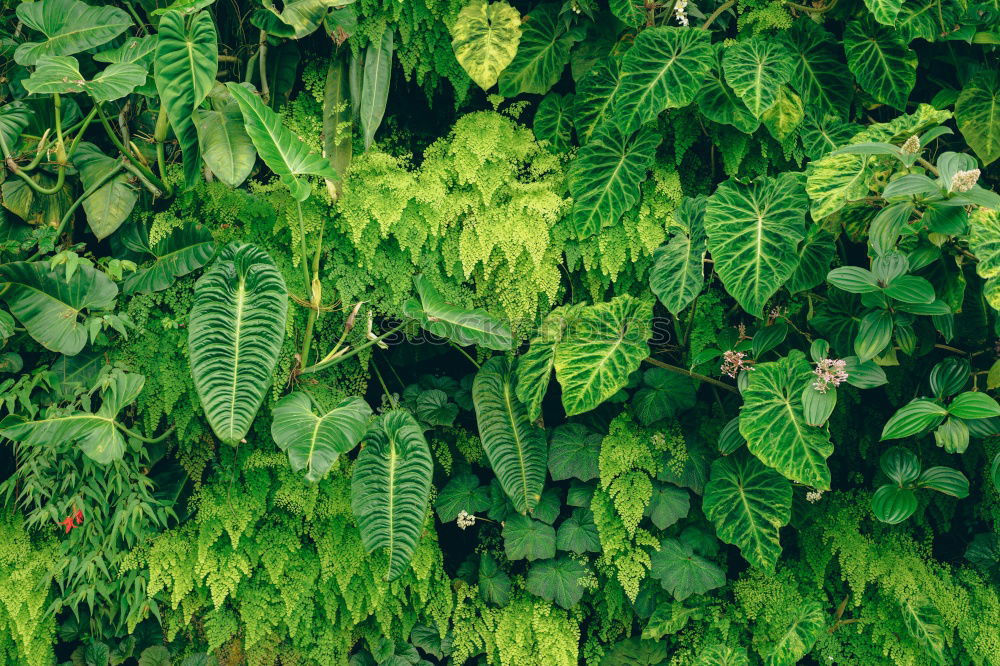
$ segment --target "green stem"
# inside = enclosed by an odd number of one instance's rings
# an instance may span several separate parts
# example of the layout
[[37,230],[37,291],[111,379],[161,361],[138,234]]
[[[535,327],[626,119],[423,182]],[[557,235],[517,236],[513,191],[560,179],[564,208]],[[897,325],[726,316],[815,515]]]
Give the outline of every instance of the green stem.
[[651,357],[644,358],[644,360],[654,366],[689,377],[696,380],[710,384],[734,393],[739,393],[738,389],[730,385],[720,381],[680,367],[668,364]]
[[164,142],[166,138],[169,125],[169,120],[166,111],[166,105],[161,103],[154,131],[154,140],[156,148],[156,152],[157,166],[161,179],[166,179],[166,166]]
[[97,114],[97,107],[95,106],[78,126],[79,128],[70,146],[68,153],[69,157],[73,155],[87,128]]
[[708,28],[719,16],[735,4],[735,0],[728,0],[718,7],[706,20],[701,27],[704,30]]
[[398,408],[398,404],[394,396],[390,392],[384,379],[374,360],[374,355],[370,361],[370,365],[375,371],[377,377],[382,387],[384,394],[392,406],[394,408]]
[[54,93],[53,97],[54,109],[54,116],[57,141],[57,145],[62,146],[63,144],[63,136],[61,118],[61,98],[58,93]]
[[[64,160],[59,166],[57,180],[55,185],[49,188],[43,187],[37,183],[17,165],[10,152],[2,133],[0,133],[0,151],[2,151],[5,162],[9,170],[24,181],[34,192],[40,195],[51,195],[56,193],[62,189],[65,182],[65,165]],[[65,155],[64,151],[60,149],[59,153],[63,156]]]
[[305,237],[305,229],[302,211],[301,202],[296,201],[300,238],[300,261],[302,265],[305,288],[310,297],[310,306],[300,354],[300,362],[302,366],[307,366],[313,332],[320,305],[318,295],[313,287],[313,281],[311,277],[315,278],[318,284],[318,269],[319,253],[322,242],[320,237],[314,262],[313,276],[310,273],[310,269],[307,260],[307,247]]
[[305,368],[299,374],[306,374],[313,373],[351,358],[365,349],[374,345],[400,330],[406,325],[406,321],[396,326],[380,336],[361,345],[355,348],[351,351],[341,356],[327,360]]
[[174,432],[176,426],[171,426],[159,436],[152,438],[145,437],[131,430],[122,424],[116,421],[115,424],[123,433],[140,441],[147,444],[155,444],[164,441],[168,436]]
[[102,109],[98,107],[97,113],[106,132],[113,143],[127,160],[133,164],[147,179],[168,196],[170,195],[171,189],[159,178],[129,152],[115,133]]
[[33,171],[40,163],[45,154],[45,150],[48,140],[49,129],[46,129],[40,137],[35,156],[30,163],[19,168],[26,173]]
[[475,360],[459,345],[454,342],[449,340],[449,343],[458,351],[464,356],[478,369],[482,366]]

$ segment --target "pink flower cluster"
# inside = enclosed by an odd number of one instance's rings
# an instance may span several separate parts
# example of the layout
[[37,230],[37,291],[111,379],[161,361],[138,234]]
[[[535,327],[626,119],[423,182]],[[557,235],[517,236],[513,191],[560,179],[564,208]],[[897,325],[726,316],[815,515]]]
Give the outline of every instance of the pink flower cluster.
[[719,370],[724,374],[732,378],[736,377],[738,372],[742,369],[747,370],[754,370],[749,361],[745,360],[746,356],[745,352],[738,352],[730,350],[723,353],[723,362]]
[[839,359],[824,358],[817,362],[814,372],[818,379],[811,386],[819,392],[826,393],[830,386],[838,387],[842,383],[847,380],[849,375],[846,371],[846,361]]

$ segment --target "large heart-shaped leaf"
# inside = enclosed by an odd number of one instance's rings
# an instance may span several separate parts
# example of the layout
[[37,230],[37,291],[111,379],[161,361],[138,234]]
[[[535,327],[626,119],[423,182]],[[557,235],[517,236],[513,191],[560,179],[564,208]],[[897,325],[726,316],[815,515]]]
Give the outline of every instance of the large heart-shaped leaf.
[[682,601],[693,594],[702,594],[725,584],[726,580],[725,573],[715,564],[694,553],[690,545],[675,538],[667,538],[661,542],[659,550],[650,556],[651,567],[649,572],[653,578],[659,580],[664,590],[672,594],[677,601]]
[[878,101],[904,111],[910,92],[915,84],[917,59],[915,53],[908,48],[895,30],[877,23],[868,15],[860,19],[849,22],[845,30],[843,41],[848,66],[862,89]]
[[364,139],[365,150],[369,149],[374,139],[375,134],[382,121],[387,103],[392,65],[394,30],[390,27],[386,27],[378,41],[372,41],[366,49],[363,77],[359,107],[360,122]]
[[9,149],[14,149],[21,134],[27,126],[31,123],[34,112],[29,106],[22,101],[14,101],[0,107],[0,136]]
[[549,92],[540,102],[533,120],[533,130],[536,137],[539,141],[547,141],[549,149],[554,152],[567,152],[571,146],[573,123],[572,117],[573,107],[573,95],[561,95]]
[[532,511],[539,499],[544,485],[547,465],[546,439],[544,431],[532,424],[525,408],[515,394],[513,366],[510,357],[498,356],[487,361],[476,374],[472,389],[472,395],[483,448],[497,477],[516,510],[522,514]]
[[853,95],[853,81],[850,71],[840,58],[832,36],[813,20],[803,16],[786,32],[793,58],[793,69],[789,82],[798,91],[810,113],[820,118],[829,113],[842,117],[847,116]]
[[715,263],[715,269],[727,290],[748,313],[760,317],[767,302],[793,273],[799,261],[798,246],[805,234],[805,215],[808,203],[800,176],[794,173],[785,173],[775,178],[762,177],[746,185],[733,181],[724,182],[709,199],[705,213],[705,226],[708,237],[708,246]]
[[621,81],[620,72],[620,62],[617,58],[607,57],[594,65],[578,84],[574,101],[574,124],[581,143],[588,141],[595,131],[599,127],[610,117]]
[[561,6],[557,3],[546,3],[535,6],[524,18],[520,42],[515,57],[499,77],[499,93],[507,98],[523,93],[545,94],[559,79],[569,59],[570,47],[583,36],[580,28],[568,29],[568,23],[560,18]]
[[214,84],[218,67],[218,36],[210,14],[203,10],[188,18],[179,11],[169,11],[161,17],[154,61],[154,77],[157,89],[171,125],[181,147],[186,185],[190,188],[199,180],[201,165],[198,137],[193,114],[208,94]]
[[418,320],[423,328],[433,334],[450,340],[462,346],[477,345],[500,351],[509,350],[513,345],[513,336],[508,325],[481,309],[466,309],[448,303],[424,275],[419,274],[414,277],[414,284],[420,300],[411,299],[404,308],[405,314]]
[[709,69],[704,84],[697,94],[696,102],[701,113],[711,121],[732,126],[747,134],[754,132],[760,124],[759,120],[747,107],[740,97],[736,94],[725,80],[723,72],[723,57],[725,49],[722,43],[713,45],[715,52],[713,67]]
[[233,188],[242,184],[250,174],[256,162],[256,148],[245,130],[242,113],[236,104],[231,104],[220,110],[196,109],[193,116],[199,140],[200,151],[206,165],[219,180]]
[[364,435],[372,412],[367,403],[359,397],[349,397],[343,400],[335,407],[317,416],[308,395],[302,392],[296,392],[286,396],[279,401],[272,411],[271,434],[280,450],[288,452],[290,465],[295,472],[306,470],[306,479],[311,482],[317,482],[325,476],[339,456],[354,448]]
[[995,69],[985,69],[972,78],[964,87],[955,104],[955,116],[959,128],[970,147],[975,151],[985,166],[1000,158],[1000,73]]
[[651,127],[642,128],[634,136],[623,133],[617,123],[606,123],[580,151],[570,170],[569,185],[574,201],[571,217],[571,225],[577,237],[583,239],[598,234],[602,228],[616,224],[624,213],[630,209],[639,198],[640,188],[652,163],[662,136]]
[[[89,226],[99,241],[114,233],[128,217],[138,200],[138,191],[129,183],[127,174],[119,173],[109,181],[93,192],[84,200],[83,204]],[[108,173],[119,165],[119,161],[104,155],[93,143],[81,142],[73,156],[73,163],[79,173],[83,187],[87,190],[105,178]]]
[[542,402],[549,385],[554,364],[556,346],[561,340],[565,330],[577,315],[581,306],[577,305],[559,306],[548,314],[530,342],[529,348],[519,359],[517,366],[517,396],[527,408],[529,419],[534,420],[540,415]]
[[308,183],[300,178],[305,175],[316,175],[336,181],[337,175],[323,157],[311,151],[307,145],[282,124],[280,116],[263,104],[260,98],[239,84],[228,82],[227,86],[239,106],[243,116],[246,130],[262,160],[281,180],[297,201],[305,201],[312,191]]
[[793,609],[789,609],[789,615],[786,626],[782,630],[774,644],[767,646],[763,653],[769,666],[794,666],[807,655],[827,625],[827,614],[819,603],[812,601],[805,601]]
[[723,61],[725,80],[733,90],[744,102],[750,111],[758,118],[776,102],[781,88],[792,77],[794,70],[794,59],[785,41],[759,37],[735,44],[724,51]]
[[76,54],[105,44],[132,26],[133,22],[124,10],[111,6],[91,6],[79,0],[44,0],[37,2],[22,2],[17,7],[16,16],[26,27],[43,34],[46,39],[40,42],[25,42],[19,45],[14,54],[14,59],[18,64],[26,66],[35,65],[42,56],[50,55],[59,56]]
[[151,247],[148,242],[148,232],[137,225],[127,229],[128,233],[124,242],[134,251],[150,255],[154,258],[153,263],[138,270],[126,278],[123,287],[123,294],[148,293],[165,290],[172,285],[176,279],[204,266],[214,255],[216,246],[213,236],[207,228],[199,224],[189,224],[175,229]]
[[847,153],[827,154],[807,165],[806,191],[811,201],[810,213],[814,220],[821,220],[843,208],[847,203],[862,199],[868,195],[871,183],[875,175],[872,166],[873,156]]
[[84,78],[79,69],[79,64],[76,58],[69,56],[41,56],[34,72],[23,84],[28,92],[36,94],[67,94],[81,92],[87,92],[97,103],[115,100],[126,96],[146,81],[146,67],[135,64],[111,64],[89,81]]
[[562,400],[566,413],[570,416],[591,410],[610,398],[627,383],[629,375],[636,370],[649,353],[647,342],[651,336],[652,302],[624,295],[607,302],[583,308],[577,317],[567,329],[556,350],[554,366],[562,391]]
[[533,564],[529,570],[525,588],[533,594],[549,601],[554,602],[563,608],[568,609],[578,604],[583,595],[583,588],[579,581],[586,576],[586,569],[575,560],[567,556],[560,557],[541,561]]
[[704,196],[694,199],[686,198],[675,213],[681,226],[687,230],[675,234],[668,243],[654,252],[654,263],[649,276],[650,288],[665,307],[675,316],[690,304],[702,290],[704,282],[704,261],[707,244],[704,228],[704,213],[706,202]]
[[245,437],[269,387],[285,333],[287,305],[287,289],[281,274],[268,255],[254,246],[232,243],[224,248],[210,270],[197,281],[189,323],[188,345],[193,382],[209,422],[217,436],[226,443],[236,445]]
[[803,411],[801,399],[802,391],[814,381],[815,376],[801,351],[793,350],[789,355],[774,362],[758,363],[748,375],[749,379],[743,393],[744,403],[740,411],[740,432],[747,441],[748,449],[763,462],[793,481],[810,485],[822,490],[830,489],[830,474],[826,461],[834,449],[828,432],[822,428],[808,425]]
[[157,35],[145,35],[141,37],[128,37],[121,46],[97,53],[93,56],[94,61],[115,64],[137,64],[147,67],[152,63],[154,56],[157,40]]
[[30,336],[47,349],[71,356],[79,353],[87,342],[88,334],[81,317],[84,310],[100,310],[112,307],[118,294],[118,288],[106,274],[88,265],[80,265],[68,279],[63,269],[51,270],[43,263],[14,262],[0,265],[0,280],[9,284],[3,296],[11,312],[24,326]]
[[724,541],[738,546],[745,559],[755,566],[772,571],[781,552],[778,530],[789,522],[791,515],[792,489],[790,483],[780,474],[745,453],[718,459],[712,464],[710,481],[705,486],[703,509],[707,518],[715,523],[717,535]]
[[710,43],[710,33],[699,29],[674,27],[657,27],[642,30],[622,61],[621,82],[616,99],[614,117],[617,125],[628,134],[654,119],[665,109],[684,107],[691,103],[700,89],[714,58],[714,53]]
[[499,75],[514,59],[521,36],[521,18],[518,11],[502,0],[490,3],[485,0],[473,0],[459,12],[451,31],[453,38],[452,45],[456,58],[475,83],[485,91],[495,85]]
[[419,541],[428,507],[433,465],[430,450],[420,427],[406,410],[392,410],[378,418],[365,436],[363,447],[354,465],[351,492],[352,508],[365,549],[370,553],[378,549],[387,549],[389,564],[385,580],[393,580],[405,572]]

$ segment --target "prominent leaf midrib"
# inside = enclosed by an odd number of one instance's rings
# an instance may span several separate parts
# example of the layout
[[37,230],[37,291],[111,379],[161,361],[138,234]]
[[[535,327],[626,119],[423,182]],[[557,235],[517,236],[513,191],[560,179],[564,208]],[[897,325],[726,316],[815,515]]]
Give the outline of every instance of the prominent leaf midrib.
[[230,410],[229,426],[230,432],[230,440],[235,441],[235,412],[237,389],[237,381],[239,373],[240,351],[240,340],[245,298],[245,279],[242,275],[237,290],[237,296],[234,339],[234,351],[233,374],[231,387]]
[[623,327],[617,340],[609,347],[607,352],[597,365],[593,367],[589,375],[589,380],[585,382],[586,392],[590,392],[593,388],[595,382],[599,377],[604,367],[618,349],[623,344],[625,336],[625,331]]
[[528,487],[528,483],[524,458],[523,445],[514,411],[514,405],[511,399],[511,382],[504,378],[503,385],[504,397],[506,409],[505,415],[508,417],[513,435],[515,447],[518,458],[518,468],[520,473],[522,494],[524,495],[525,509],[527,512],[530,505],[529,500]]
[[[376,106],[374,102],[376,93],[377,86],[365,86],[362,92],[361,109],[367,109],[368,113],[363,125],[368,126],[372,121]],[[380,46],[375,53],[376,57],[371,79],[373,82],[378,81],[381,77],[384,58],[384,51],[381,47],[381,37],[380,39]],[[367,74],[367,59],[365,65],[365,78],[368,79]],[[386,30],[391,29],[387,27]]]
[[319,430],[325,417],[316,417],[310,412],[311,415],[316,419],[310,439],[309,450],[307,457],[306,464],[310,474],[313,468],[312,461],[318,436]]
[[392,433],[387,432],[388,438],[388,536],[389,570],[392,571],[392,564],[394,557],[395,538],[394,521],[395,514],[394,509],[396,462],[397,457],[395,441]]
[[735,484],[738,493],[749,523],[751,527],[751,537],[754,543],[754,551],[759,557],[766,549],[766,544],[759,538],[763,531],[759,526],[754,516],[754,512],[751,507],[742,483],[739,479]]

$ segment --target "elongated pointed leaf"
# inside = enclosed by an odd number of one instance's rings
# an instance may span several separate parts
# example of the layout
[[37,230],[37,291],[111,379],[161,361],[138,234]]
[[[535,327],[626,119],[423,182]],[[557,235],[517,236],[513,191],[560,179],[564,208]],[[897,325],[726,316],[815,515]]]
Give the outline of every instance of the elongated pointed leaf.
[[[138,193],[135,187],[129,183],[127,175],[120,172],[84,200],[83,205],[87,218],[88,225],[99,241],[114,233],[129,216],[138,200]],[[99,182],[113,169],[117,167],[119,161],[105,155],[95,146],[87,142],[81,142],[73,156],[73,162],[77,169],[84,188],[88,189]]]
[[394,580],[406,571],[418,543],[429,504],[429,496],[433,470],[433,462],[428,445],[418,424],[406,410],[393,410],[378,418],[365,436],[363,448],[354,466],[351,491],[352,507],[365,548],[370,553],[378,549],[387,550],[389,564],[386,580]]
[[784,41],[757,37],[737,44],[725,50],[723,61],[726,81],[736,94],[741,98],[752,113],[759,119],[777,100],[780,89],[792,77],[794,70],[794,63],[791,52]]
[[30,336],[47,349],[70,356],[78,354],[86,344],[88,336],[81,317],[85,310],[100,310],[112,307],[118,294],[118,288],[105,273],[85,265],[80,265],[68,280],[62,267],[51,272],[44,263],[15,262],[0,265],[0,281],[10,283],[3,295],[11,313],[21,322]]
[[315,153],[286,127],[282,124],[280,116],[263,104],[260,98],[238,84],[228,82],[227,86],[239,106],[243,116],[246,130],[262,160],[280,179],[297,201],[305,201],[312,191],[308,183],[300,178],[305,175],[314,175],[336,180],[337,175],[323,157]]
[[793,69],[789,82],[797,90],[810,113],[821,119],[827,113],[842,117],[847,116],[853,95],[853,77],[839,53],[832,36],[818,24],[807,17],[801,17],[787,33],[793,60]]
[[130,94],[136,87],[142,85],[146,79],[146,67],[135,64],[111,64],[89,81],[85,79],[79,70],[79,64],[76,58],[69,56],[41,56],[34,72],[24,83],[25,89],[34,94],[67,94],[86,91],[97,103],[115,100]]
[[334,198],[339,197],[342,191],[343,180],[350,166],[353,157],[352,134],[352,116],[351,97],[349,89],[349,60],[346,52],[331,59],[327,72],[324,88],[323,111],[323,155],[340,178],[336,181],[326,180],[328,190]]
[[509,65],[516,55],[521,35],[521,18],[518,11],[502,0],[488,3],[484,0],[473,0],[460,11],[451,31],[453,38],[452,45],[456,58],[475,83],[485,91],[495,85],[501,72]]
[[287,307],[287,290],[281,274],[268,255],[254,246],[233,243],[224,248],[210,270],[197,281],[195,288],[194,303],[190,314],[188,345],[193,381],[207,418],[215,433],[223,441],[234,446],[245,437],[268,389],[284,336]]
[[499,93],[507,98],[523,93],[545,94],[559,79],[565,66],[569,61],[570,47],[583,36],[580,29],[567,30],[567,23],[559,17],[561,6],[557,3],[546,3],[535,6],[526,16],[523,23],[520,42],[515,57],[499,77]]
[[412,299],[406,304],[405,313],[418,320],[423,328],[435,335],[449,339],[462,346],[477,345],[500,351],[509,350],[513,344],[513,336],[508,325],[481,309],[467,309],[455,306],[447,302],[424,275],[420,274],[414,277],[414,284],[420,300]]
[[965,85],[955,104],[955,115],[958,126],[968,144],[977,154],[985,166],[1000,158],[1000,74],[994,69],[986,69],[975,76]]
[[238,106],[233,104],[222,110],[195,109],[194,116],[201,154],[206,165],[219,180],[233,188],[242,184],[250,174],[256,162],[256,150],[244,127],[243,117]]
[[740,548],[742,554],[752,565],[772,571],[781,552],[779,533],[781,527],[788,524],[791,516],[792,487],[787,479],[752,456],[743,454],[719,459],[712,464],[710,481],[705,486],[703,509],[707,518],[714,522],[719,538]]
[[347,397],[335,407],[319,415],[314,412],[310,398],[305,393],[296,392],[283,397],[272,411],[271,435],[280,449],[287,452],[292,469],[297,472],[305,470],[307,481],[317,482],[325,476],[340,455],[353,449],[365,434],[372,412],[367,403],[359,397]]
[[16,13],[18,18],[26,27],[43,34],[46,40],[39,42],[25,42],[19,45],[14,54],[14,59],[18,64],[26,66],[35,65],[43,55],[59,56],[76,54],[105,44],[132,26],[133,22],[124,10],[110,6],[91,6],[79,0],[44,0],[37,2],[22,2],[17,7]]
[[533,421],[540,415],[542,402],[550,382],[555,359],[555,351],[567,327],[577,315],[581,306],[577,305],[557,307],[547,316],[530,342],[529,348],[519,359],[516,370],[517,374],[517,395],[528,411],[529,419]]
[[154,63],[154,77],[161,101],[165,106],[168,118],[181,147],[186,185],[191,188],[200,178],[201,163],[197,131],[193,114],[212,88],[218,70],[218,37],[211,15],[203,10],[186,19],[181,12],[171,11],[161,16]]
[[690,304],[701,291],[704,283],[704,261],[707,245],[704,229],[704,213],[706,202],[704,196],[696,199],[685,199],[675,214],[689,231],[675,234],[668,244],[658,249],[654,255],[654,264],[650,272],[650,288],[665,307],[675,316]]
[[191,224],[173,230],[168,236],[160,240],[150,248],[148,244],[148,237],[145,230],[134,229],[133,233],[142,234],[138,244],[139,249],[155,258],[151,265],[139,269],[125,280],[123,287],[123,294],[149,293],[166,289],[172,285],[176,279],[204,266],[214,255],[216,246],[213,236],[207,228],[199,224]]
[[366,151],[370,148],[376,131],[381,124],[387,103],[392,63],[394,31],[391,27],[386,27],[379,41],[369,44],[365,57],[363,79],[360,102],[360,120]]
[[524,514],[532,511],[539,500],[544,485],[547,465],[547,444],[544,432],[531,423],[524,405],[516,397],[514,383],[514,369],[509,357],[493,357],[480,368],[473,383],[472,394],[483,448],[502,487],[517,511]]
[[760,178],[747,185],[731,181],[722,184],[708,200],[705,216],[705,226],[708,237],[708,247],[715,262],[715,269],[727,290],[748,313],[760,317],[767,302],[793,273],[799,261],[798,246],[805,234],[805,215],[808,204],[800,177],[793,173],[786,173],[774,178]]
[[917,59],[915,53],[908,48],[895,30],[878,24],[869,15],[849,22],[844,34],[844,45],[848,66],[861,88],[875,99],[903,111],[910,92],[915,84]]
[[775,362],[758,363],[748,375],[749,379],[743,393],[744,403],[740,411],[740,432],[747,441],[748,449],[763,462],[793,481],[810,485],[822,490],[830,489],[830,473],[825,460],[832,454],[833,447],[828,434],[823,428],[807,425],[801,402],[802,390],[816,378],[801,351],[793,350],[789,355]]

